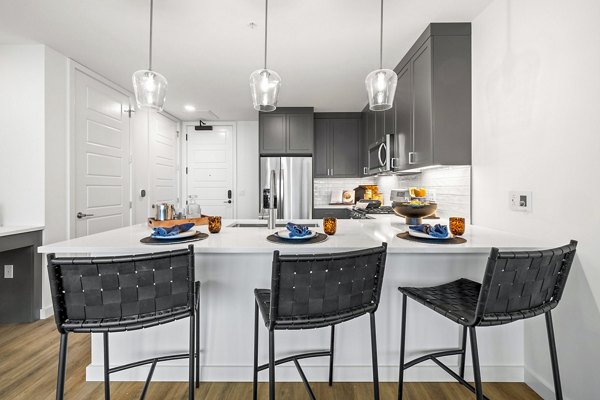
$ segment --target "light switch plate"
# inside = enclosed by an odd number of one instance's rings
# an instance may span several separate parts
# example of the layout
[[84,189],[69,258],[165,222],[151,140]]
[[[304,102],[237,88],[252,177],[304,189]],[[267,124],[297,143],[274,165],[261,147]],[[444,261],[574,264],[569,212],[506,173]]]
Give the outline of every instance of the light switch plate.
[[13,265],[4,265],[4,278],[8,279],[12,279],[14,277],[13,273],[14,267]]
[[532,192],[526,191],[511,191],[509,196],[510,206],[511,210],[518,211],[532,212]]

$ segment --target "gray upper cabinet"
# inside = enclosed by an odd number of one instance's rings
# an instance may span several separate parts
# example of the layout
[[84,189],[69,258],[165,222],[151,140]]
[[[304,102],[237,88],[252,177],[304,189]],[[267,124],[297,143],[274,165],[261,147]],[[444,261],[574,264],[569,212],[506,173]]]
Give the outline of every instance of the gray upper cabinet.
[[313,155],[314,130],[314,109],[311,107],[297,107],[291,108],[285,107],[281,107],[274,111],[267,113],[259,113],[259,147],[261,155]]
[[433,161],[432,118],[432,111],[431,48],[428,40],[411,61],[413,77],[413,148],[409,160],[409,164],[413,164],[416,167],[431,165]]
[[398,76],[398,83],[394,104],[395,115],[394,126],[395,139],[394,164],[395,170],[399,171],[433,165],[471,165],[471,25],[467,23],[437,23],[430,24],[395,69]]
[[360,165],[362,164],[360,151],[361,129],[361,115],[357,113],[324,113],[315,115],[315,126],[314,155],[313,160],[315,177],[361,177],[361,170]]
[[394,102],[395,116],[395,134],[396,152],[395,156],[394,167],[398,169],[409,169],[409,152],[412,152],[413,148],[412,114],[413,106],[412,75],[412,64],[408,64],[405,68],[398,73],[398,80]]
[[329,126],[330,120],[326,119],[319,119],[315,119],[314,140],[313,172],[315,177],[329,177],[329,171],[330,167],[329,162]]
[[287,126],[286,117],[284,114],[270,114],[260,114],[259,119],[259,127],[260,149],[260,154],[278,154],[286,152],[286,124]]

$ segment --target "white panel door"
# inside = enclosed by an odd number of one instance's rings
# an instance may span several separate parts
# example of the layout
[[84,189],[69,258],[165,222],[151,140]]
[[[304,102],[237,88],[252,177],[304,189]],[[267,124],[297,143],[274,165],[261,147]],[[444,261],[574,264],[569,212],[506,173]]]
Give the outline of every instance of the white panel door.
[[75,236],[78,237],[122,227],[130,224],[130,208],[129,204],[130,192],[129,152],[130,121],[126,111],[129,107],[129,96],[77,69],[75,73],[74,101],[75,145],[75,176],[74,201],[76,217]]
[[194,126],[187,126],[187,188],[188,195],[197,195],[204,215],[216,215],[225,218],[233,218],[233,199],[234,165],[233,130],[232,126],[214,126],[212,131],[195,131]]
[[177,164],[177,122],[157,113],[151,113],[149,122],[150,128],[149,136],[150,140],[149,147],[150,198],[150,205],[165,202],[174,204],[178,206],[178,187]]

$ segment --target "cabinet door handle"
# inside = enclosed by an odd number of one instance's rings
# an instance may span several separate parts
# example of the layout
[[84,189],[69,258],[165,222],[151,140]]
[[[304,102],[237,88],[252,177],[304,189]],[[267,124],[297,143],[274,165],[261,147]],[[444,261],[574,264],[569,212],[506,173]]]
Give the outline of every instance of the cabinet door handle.
[[395,169],[396,168],[395,161],[398,159],[396,158],[391,158],[391,169]]
[[367,167],[363,167],[363,174],[365,175],[369,174],[368,173]]
[[409,164],[415,164],[415,152],[409,152],[408,155],[408,160]]

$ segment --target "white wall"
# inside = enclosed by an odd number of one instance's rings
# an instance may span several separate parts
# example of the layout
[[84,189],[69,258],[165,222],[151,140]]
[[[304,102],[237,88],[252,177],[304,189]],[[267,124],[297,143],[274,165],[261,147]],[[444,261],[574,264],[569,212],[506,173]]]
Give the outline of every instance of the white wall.
[[0,140],[2,144],[0,148],[0,225],[44,225],[44,127],[45,123],[44,72],[44,45],[26,45],[20,46],[6,45],[0,47]]
[[259,174],[258,121],[237,121],[237,158],[236,166],[237,198],[237,218],[257,218],[259,211]]
[[[598,180],[600,164],[600,3],[596,0],[551,1],[543,0],[495,0],[473,23],[473,223],[530,235],[536,235],[563,243],[572,238],[579,240],[578,253],[562,302],[554,313],[555,326],[564,393],[567,399],[597,399],[600,392],[596,360],[600,359],[600,260],[596,255],[600,209],[596,205],[600,192]],[[543,318],[536,318],[525,324],[525,351],[526,381],[547,398],[551,398],[552,377]],[[533,210],[530,214],[509,211],[508,193],[511,189],[533,191]]]

